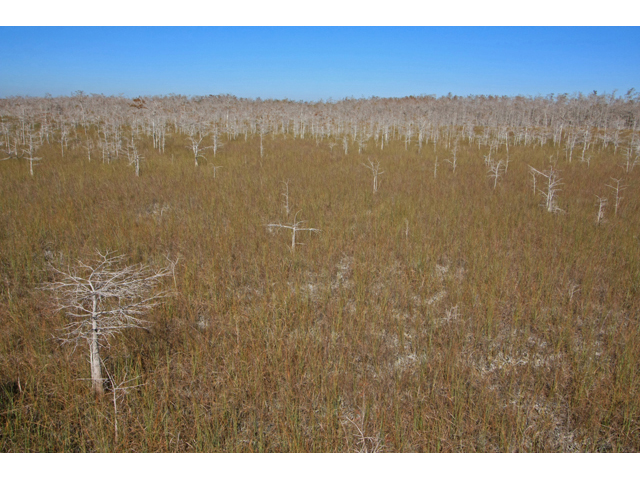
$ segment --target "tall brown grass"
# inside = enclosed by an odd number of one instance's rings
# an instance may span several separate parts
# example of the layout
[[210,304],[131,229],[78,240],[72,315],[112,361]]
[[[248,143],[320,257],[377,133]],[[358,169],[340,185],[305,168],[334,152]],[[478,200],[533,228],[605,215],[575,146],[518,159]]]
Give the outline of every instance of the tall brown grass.
[[[0,163],[0,451],[341,452],[374,448],[386,452],[633,451],[640,450],[640,293],[640,170],[623,173],[611,148],[592,153],[591,163],[569,162],[553,147],[509,146],[511,163],[495,189],[483,162],[483,151],[460,141],[456,173],[443,161],[451,152],[393,141],[381,151],[370,143],[360,155],[353,145],[348,154],[321,141],[264,136],[264,158],[260,157],[260,136],[225,141],[214,162],[223,166],[214,177],[212,162],[202,160],[196,169],[185,138],[175,135],[162,156],[146,140],[137,146],[144,159],[139,178],[124,160],[88,162],[84,150],[70,148],[62,159],[58,146],[43,146],[38,153],[43,159],[31,178],[26,163],[13,160]],[[105,352],[105,366],[116,381],[138,377],[140,386],[118,399],[118,438],[114,434],[114,411],[111,392],[96,400],[91,392],[87,349],[62,347],[55,339],[67,320],[55,312],[52,297],[36,287],[50,279],[46,264],[64,265],[89,258],[96,249],[125,253],[132,263],[163,264],[177,257],[175,295],[148,317],[154,327],[117,336]],[[558,204],[567,214],[554,216],[539,206],[543,199],[532,192],[529,165],[545,171],[553,154],[563,182]],[[610,177],[622,178],[627,187],[616,218],[609,210],[597,226],[595,195],[606,195]],[[289,231],[266,229],[268,222],[290,222],[296,211],[321,233],[301,232],[301,244],[292,255]],[[361,166],[370,158],[385,170],[373,195],[370,172]],[[288,180],[292,214],[287,217],[282,204],[282,181]],[[432,173],[436,156],[441,158],[436,179]]]

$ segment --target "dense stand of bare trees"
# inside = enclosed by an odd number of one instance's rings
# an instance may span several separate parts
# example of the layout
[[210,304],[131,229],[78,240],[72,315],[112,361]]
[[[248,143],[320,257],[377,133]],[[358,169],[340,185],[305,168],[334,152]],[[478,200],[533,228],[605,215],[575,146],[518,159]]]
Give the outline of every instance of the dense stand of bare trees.
[[266,137],[276,138],[328,140],[331,148],[341,143],[345,154],[356,149],[360,154],[373,147],[382,149],[391,140],[402,140],[407,150],[415,145],[420,151],[431,144],[435,150],[439,144],[452,152],[450,162],[455,162],[456,147],[462,139],[489,149],[489,156],[504,146],[508,162],[509,145],[543,146],[549,142],[563,148],[568,161],[578,160],[589,163],[589,149],[613,147],[616,154],[620,149],[627,158],[627,169],[636,161],[640,150],[640,95],[632,89],[622,96],[598,93],[539,97],[455,96],[426,96],[395,98],[346,99],[334,102],[297,102],[285,100],[249,100],[228,95],[189,97],[178,95],[128,98],[78,93],[67,97],[13,97],[0,99],[0,149],[6,158],[25,158],[33,171],[36,147],[46,143],[58,145],[63,156],[70,147],[84,147],[88,159],[99,158],[108,163],[118,157],[128,157],[139,173],[139,165],[133,152],[136,137],[145,136],[152,138],[154,148],[163,154],[168,136],[182,134],[188,136],[196,167],[204,149],[212,149],[214,157],[222,141],[256,135],[260,138],[260,156],[264,155],[264,141]]

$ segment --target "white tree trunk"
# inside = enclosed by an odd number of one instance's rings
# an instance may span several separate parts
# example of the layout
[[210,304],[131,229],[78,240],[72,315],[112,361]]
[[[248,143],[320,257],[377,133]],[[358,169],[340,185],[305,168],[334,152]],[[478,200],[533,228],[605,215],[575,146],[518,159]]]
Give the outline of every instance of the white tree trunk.
[[103,395],[104,393],[103,380],[100,362],[99,345],[99,339],[97,311],[98,304],[97,297],[94,295],[93,302],[92,327],[93,328],[90,347],[90,352],[91,374],[93,391],[98,395]]

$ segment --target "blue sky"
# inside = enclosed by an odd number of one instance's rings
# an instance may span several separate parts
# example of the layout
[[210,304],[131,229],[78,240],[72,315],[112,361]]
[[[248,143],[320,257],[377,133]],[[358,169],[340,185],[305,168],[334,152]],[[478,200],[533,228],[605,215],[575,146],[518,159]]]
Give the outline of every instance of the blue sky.
[[75,91],[130,96],[174,93],[187,95],[232,94],[240,97],[283,98],[302,100],[354,97],[458,94],[528,95],[619,90],[620,95],[633,87],[640,89],[640,27],[296,27],[0,27],[0,98],[15,95],[68,95]]

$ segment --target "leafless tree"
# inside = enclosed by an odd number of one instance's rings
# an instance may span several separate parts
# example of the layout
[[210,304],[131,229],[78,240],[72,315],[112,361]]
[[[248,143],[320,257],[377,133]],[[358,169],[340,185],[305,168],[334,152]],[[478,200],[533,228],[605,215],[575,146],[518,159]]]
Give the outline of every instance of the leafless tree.
[[36,157],[35,154],[36,150],[41,146],[41,143],[37,136],[29,128],[27,143],[26,148],[22,148],[28,162],[29,160],[30,174],[32,177],[34,173],[33,167],[36,163],[40,161],[43,157]]
[[133,165],[135,169],[135,174],[138,178],[140,175],[140,163],[143,158],[138,151],[133,137],[128,145],[127,152],[129,159],[129,165]]
[[489,160],[488,167],[488,176],[494,179],[494,191],[497,186],[497,181],[502,174],[506,172],[506,169],[502,161],[494,162],[496,161]]
[[451,164],[453,173],[455,173],[455,172],[457,165],[457,145],[455,145],[453,151],[452,150],[453,155],[453,159],[452,160],[448,159],[445,159],[445,161]]
[[369,165],[363,164],[363,166],[364,166],[372,171],[373,175],[373,194],[377,193],[378,189],[378,176],[386,172],[380,171],[380,163],[379,161],[374,164],[374,162],[370,160],[369,161]]
[[[262,158],[264,153],[263,142],[263,137],[269,133],[269,129],[267,120],[260,118],[258,124],[258,129],[260,140],[260,157]],[[302,134],[302,138],[304,138],[304,134]]]
[[43,285],[43,289],[53,292],[58,309],[65,312],[70,321],[61,331],[60,339],[65,344],[73,344],[75,349],[79,343],[87,342],[89,346],[92,386],[95,393],[99,395],[104,393],[104,381],[101,365],[100,349],[108,344],[110,338],[126,329],[133,328],[144,328],[150,323],[140,318],[171,294],[168,290],[158,289],[163,278],[172,274],[168,268],[156,269],[143,265],[122,266],[126,256],[107,252],[103,254],[98,251],[96,261],[89,265],[80,261],[74,266],[69,266],[63,270],[50,265],[51,270],[58,279]]
[[307,221],[297,221],[297,217],[300,212],[299,210],[294,216],[294,220],[292,224],[287,224],[277,223],[267,224],[266,227],[271,228],[283,228],[288,229],[292,231],[292,235],[291,248],[292,253],[295,253],[295,245],[303,245],[296,242],[296,236],[297,232],[304,231],[314,231],[318,232],[322,230],[314,228],[306,228],[302,226]]
[[[545,199],[545,203],[543,205],[548,212],[553,213],[566,213],[557,206],[557,194],[560,190],[558,186],[562,185],[559,175],[559,172],[552,167],[548,171],[542,172],[530,166],[531,171],[535,174],[538,174],[547,179],[547,188],[544,190],[538,190]],[[535,176],[534,181],[535,183]]]
[[91,152],[94,147],[94,144],[92,140],[90,139],[88,139],[86,144],[83,148],[87,151],[87,157],[89,162],[91,162]]
[[589,128],[585,128],[582,133],[582,137],[583,147],[581,159],[582,162],[585,162],[585,155],[586,151],[589,147],[591,138],[591,133]]
[[573,134],[569,134],[568,138],[565,144],[565,148],[568,152],[568,160],[570,164],[572,161],[572,157],[573,151],[575,147],[577,139],[575,135]]
[[213,147],[201,147],[201,143],[207,135],[202,133],[200,130],[194,127],[190,127],[188,134],[191,145],[187,148],[191,149],[193,153],[195,166],[198,167],[198,158],[206,158],[202,153],[203,151]]
[[614,190],[615,194],[614,212],[614,216],[618,217],[617,216],[617,212],[621,201],[623,197],[620,196],[620,192],[626,188],[626,186],[622,185],[620,185],[621,179],[617,179],[613,178],[612,179],[616,184],[615,186],[611,185],[605,185],[608,187]]
[[219,137],[220,129],[218,124],[214,122],[211,132],[213,140],[213,146],[212,146],[214,158],[216,156],[218,148],[222,147],[224,145],[219,142]]
[[604,216],[605,208],[609,200],[605,197],[601,197],[597,195],[596,194],[596,198],[598,199],[598,210],[597,214],[596,223],[598,225],[604,220]]

